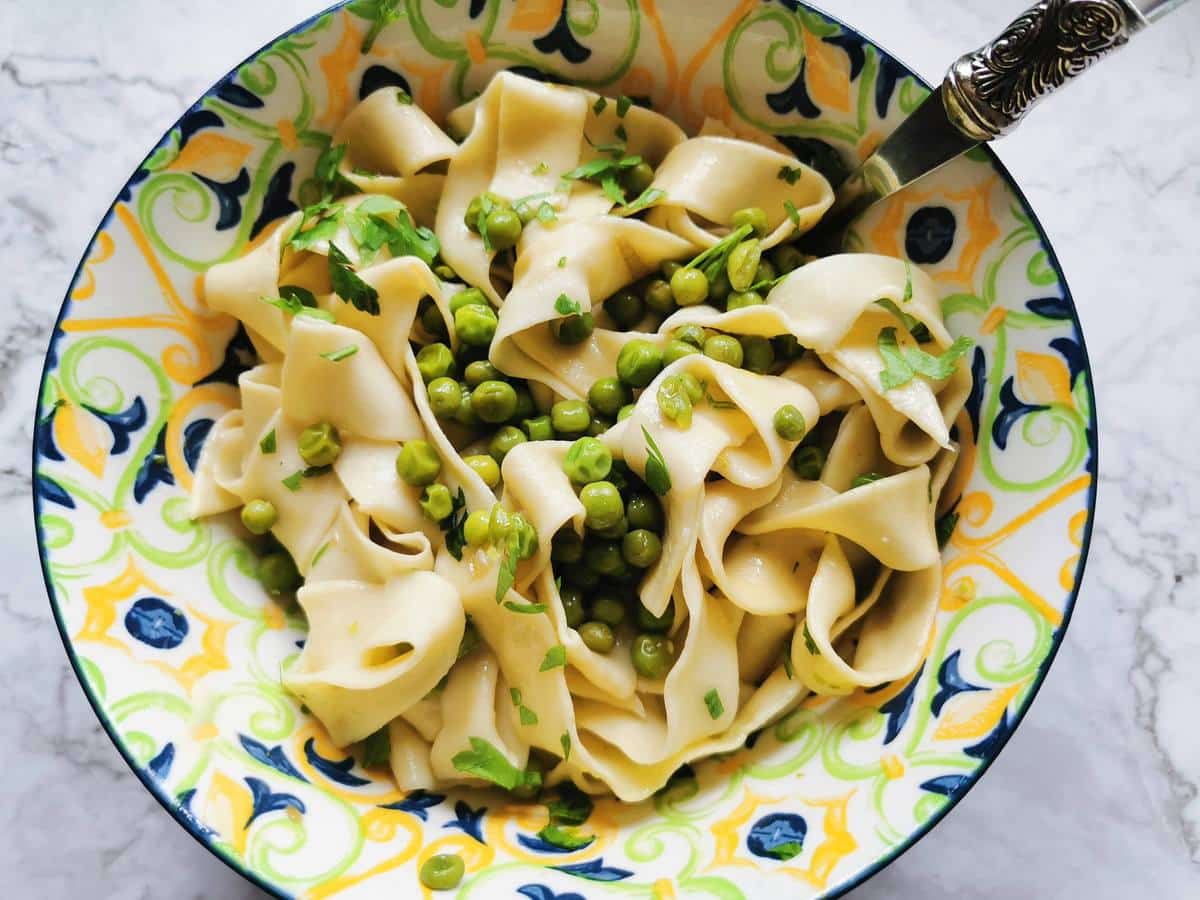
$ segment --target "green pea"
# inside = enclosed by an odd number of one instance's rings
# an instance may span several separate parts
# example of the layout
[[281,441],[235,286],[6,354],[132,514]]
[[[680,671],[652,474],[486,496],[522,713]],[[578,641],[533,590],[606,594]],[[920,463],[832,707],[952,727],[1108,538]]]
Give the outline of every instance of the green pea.
[[426,516],[434,522],[440,522],[449,517],[453,511],[453,503],[451,494],[448,487],[440,483],[435,483],[426,486],[423,491],[419,503]]
[[623,557],[629,564],[638,568],[647,568],[655,563],[661,555],[662,547],[661,540],[658,535],[651,531],[643,529],[636,529],[626,534],[623,539],[622,546]]
[[615,592],[608,589],[597,594],[591,602],[591,618],[596,621],[600,621],[614,628],[624,620],[626,612],[624,600]]
[[443,263],[433,266],[433,272],[438,278],[444,282],[449,282],[458,281],[459,277],[453,268]]
[[440,473],[442,466],[440,457],[433,446],[427,441],[420,439],[413,439],[404,443],[396,461],[397,474],[409,485],[422,487],[433,483]]
[[738,244],[729,255],[726,266],[726,271],[733,291],[745,291],[754,283],[754,279],[761,257],[761,245],[757,239],[749,239]]
[[640,322],[645,313],[645,305],[641,297],[631,290],[626,289],[618,292],[607,299],[603,307],[620,329],[627,330]]
[[539,543],[536,530],[521,513],[513,513],[509,518],[511,532],[517,536],[516,550],[519,558],[523,560],[530,558],[536,553]]
[[527,440],[526,435],[518,427],[506,425],[497,430],[489,443],[488,452],[497,463],[502,463],[504,459],[513,448]]
[[596,653],[605,654],[610,653],[615,645],[615,637],[610,627],[606,623],[595,621],[589,621],[582,624],[578,630],[579,635],[586,647]]
[[726,309],[729,311],[755,305],[763,305],[765,302],[763,297],[756,291],[748,290],[730,294],[727,300]]
[[689,372],[680,372],[674,376],[693,404],[699,403],[704,396],[704,388],[696,377]]
[[688,307],[697,305],[704,302],[709,296],[709,282],[704,273],[698,269],[690,268],[681,268],[671,276],[670,285],[674,300],[680,307]]
[[593,416],[589,424],[586,434],[592,437],[597,437],[605,433],[614,424],[612,420],[607,419],[596,416]]
[[449,308],[452,315],[456,314],[458,310],[466,306],[473,305],[490,308],[490,304],[487,298],[479,288],[474,287],[470,287],[454,295],[449,302]]
[[487,487],[494,488],[499,484],[501,474],[498,464],[491,456],[484,454],[477,454],[464,457],[463,462],[480,477]]
[[745,225],[749,225],[759,237],[763,236],[769,231],[769,225],[766,213],[761,207],[749,207],[735,211],[731,218],[731,227],[735,230]]
[[464,216],[464,222],[471,231],[478,231],[478,219],[482,211],[485,198],[489,201],[493,207],[506,208],[511,208],[509,201],[491,192],[484,192],[474,197],[469,203]]
[[513,530],[512,516],[498,503],[492,506],[489,521],[489,539],[494,543],[501,544]]
[[541,441],[552,440],[556,437],[550,416],[542,415],[524,420],[521,424],[530,441]]
[[692,422],[693,404],[683,383],[676,377],[664,378],[657,390],[657,404],[663,416],[677,425],[681,428],[689,428]]
[[310,466],[324,466],[333,464],[340,455],[342,449],[337,429],[329,422],[320,422],[306,427],[299,436],[297,449],[299,454],[305,463]]
[[436,339],[441,340],[448,338],[446,323],[441,311],[430,297],[426,297],[421,300],[418,309],[418,317],[425,332]]
[[583,594],[579,588],[571,586],[564,586],[560,592],[560,599],[566,623],[570,628],[577,628],[584,622],[585,610]]
[[582,589],[590,589],[596,587],[600,581],[600,574],[583,565],[568,568],[564,576],[569,583]]
[[791,466],[797,477],[806,480],[818,480],[823,470],[826,457],[824,450],[818,446],[801,446],[793,454],[791,460]]
[[683,263],[673,260],[665,260],[660,265],[660,270],[664,279],[669,282],[676,272],[683,268]]
[[595,381],[588,392],[588,401],[591,406],[600,413],[609,416],[615,416],[621,408],[632,400],[631,391],[616,377],[608,376]]
[[790,361],[800,358],[804,352],[804,348],[800,345],[798,340],[791,334],[784,334],[772,338],[772,343],[777,359],[785,361]]
[[645,678],[655,680],[663,677],[670,669],[673,662],[673,644],[666,638],[657,634],[639,634],[630,647],[631,660],[636,671]]
[[705,355],[719,362],[725,363],[734,367],[740,367],[743,361],[744,353],[741,345],[735,337],[723,334],[715,334],[706,339],[704,349]]
[[494,311],[489,307],[474,305],[460,307],[454,316],[455,328],[460,342],[473,347],[485,347],[490,344],[497,328],[498,320]]
[[456,367],[453,354],[449,347],[440,342],[427,345],[421,348],[416,357],[417,364],[423,381],[428,384],[438,378],[453,375]]
[[621,182],[630,196],[630,200],[635,199],[652,185],[654,178],[654,170],[649,164],[643,161],[634,166],[627,168],[622,174]]
[[644,632],[659,633],[665,633],[669,631],[674,622],[674,608],[673,602],[668,604],[662,616],[654,616],[643,604],[639,603],[637,611],[637,623],[640,630]]
[[663,353],[658,347],[646,340],[634,339],[623,346],[619,353],[617,361],[617,376],[624,383],[634,388],[644,388],[659,374],[663,365]]
[[241,511],[241,520],[243,524],[252,534],[259,535],[267,534],[279,518],[275,505],[268,500],[254,499],[245,504]]
[[482,546],[487,543],[490,537],[490,515],[488,511],[480,510],[475,510],[468,515],[463,527],[464,537],[468,545],[474,547]]
[[497,207],[487,214],[485,220],[485,226],[489,240],[493,248],[498,251],[506,250],[516,245],[521,235],[523,226],[520,218],[517,213],[510,208]]
[[290,554],[284,549],[264,555],[259,561],[257,568],[257,577],[267,592],[276,595],[295,592],[303,584],[303,580]]
[[552,425],[556,433],[566,435],[574,435],[581,434],[586,431],[591,419],[590,412],[586,403],[578,400],[564,400],[556,402],[552,407],[550,416]]
[[562,468],[572,482],[582,485],[600,481],[607,477],[611,469],[613,460],[609,448],[594,437],[582,437],[575,441],[568,450]]
[[677,340],[671,340],[667,345],[663,353],[663,362],[665,367],[688,355],[697,354],[701,352],[697,347],[690,343]]
[[663,521],[662,508],[657,498],[651,494],[639,492],[630,497],[627,504],[627,515],[631,528],[639,530],[646,530],[657,532],[662,531]]
[[515,412],[517,400],[514,388],[506,382],[492,380],[481,383],[473,390],[471,399],[472,407],[481,420],[490,424],[497,424],[508,420]]
[[596,536],[609,540],[618,540],[624,537],[629,530],[628,520],[626,516],[622,516],[616,523],[611,526],[601,529],[591,529],[590,533]]
[[584,486],[580,493],[580,500],[585,510],[587,527],[595,529],[602,529],[610,527],[618,523],[625,513],[623,500],[616,486],[609,481],[595,481]]
[[528,388],[523,385],[514,385],[517,401],[516,408],[511,419],[514,422],[534,417],[536,412],[535,404],[531,393]]
[[619,422],[623,421],[629,417],[634,412],[636,408],[634,404],[627,404],[618,411],[617,420]]
[[471,388],[475,388],[487,381],[504,381],[504,375],[487,359],[472,361],[466,368],[463,378],[466,384]]
[[481,422],[473,407],[471,390],[464,384],[459,384],[460,399],[458,408],[454,415],[454,420],[465,427],[472,428],[478,427]]
[[457,887],[463,878],[465,870],[465,865],[461,857],[456,854],[437,854],[426,860],[420,867],[419,876],[421,882],[427,889],[439,891],[451,890]]
[[709,288],[709,295],[708,300],[710,304],[719,307],[723,305],[727,300],[732,290],[727,274],[723,269],[710,281]]
[[570,527],[563,527],[553,536],[551,550],[551,559],[555,562],[570,564],[578,563],[583,557],[583,541]]
[[551,332],[558,342],[565,345],[576,345],[588,339],[594,331],[594,319],[590,312],[572,314],[552,321],[550,325]]
[[793,244],[781,244],[772,249],[771,256],[772,261],[779,273],[788,273],[804,265],[804,254]]
[[707,335],[705,328],[699,324],[689,323],[676,328],[672,335],[674,340],[687,343],[698,349],[702,349]]
[[643,299],[647,308],[658,315],[665,317],[673,313],[676,308],[674,297],[668,282],[660,278],[655,278],[647,282],[643,292]]
[[806,423],[803,415],[797,407],[792,404],[784,404],[774,413],[773,422],[776,433],[784,440],[793,441],[801,440],[804,436],[806,431]]
[[771,341],[767,338],[759,336],[743,336],[740,340],[743,351],[743,366],[746,370],[759,374],[765,374],[775,362],[775,356]]
[[775,266],[766,258],[761,259],[757,270],[755,274],[755,283],[772,282],[779,276]]

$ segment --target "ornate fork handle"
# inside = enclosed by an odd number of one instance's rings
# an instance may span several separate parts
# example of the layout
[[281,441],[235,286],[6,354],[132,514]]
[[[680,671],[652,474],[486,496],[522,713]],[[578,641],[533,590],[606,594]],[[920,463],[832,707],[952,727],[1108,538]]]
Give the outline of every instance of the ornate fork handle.
[[952,121],[969,138],[986,142],[1011,130],[1037,102],[1108,53],[1123,46],[1148,21],[1142,10],[1154,16],[1164,4],[1147,0],[1041,0],[1016,19],[996,39],[955,61],[947,74],[942,90],[944,103]]

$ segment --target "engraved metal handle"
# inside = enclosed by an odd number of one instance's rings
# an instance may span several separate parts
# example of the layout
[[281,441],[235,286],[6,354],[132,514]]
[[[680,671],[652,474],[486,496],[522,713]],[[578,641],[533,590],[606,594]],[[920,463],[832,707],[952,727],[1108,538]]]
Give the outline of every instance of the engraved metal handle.
[[955,61],[943,82],[943,100],[950,119],[968,138],[986,142],[1013,129],[1036,103],[1108,53],[1124,45],[1135,32],[1176,4],[1179,0],[1041,0],[1016,19],[996,39]]

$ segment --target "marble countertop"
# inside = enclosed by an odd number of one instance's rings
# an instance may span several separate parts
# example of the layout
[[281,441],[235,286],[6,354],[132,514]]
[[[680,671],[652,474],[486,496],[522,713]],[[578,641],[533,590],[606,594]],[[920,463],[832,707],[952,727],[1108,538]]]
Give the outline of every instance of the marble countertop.
[[[1099,513],[1082,595],[1063,648],[1029,716],[985,778],[930,836],[854,894],[855,898],[1192,897],[1200,895],[1200,481],[1200,374],[1191,366],[1200,355],[1200,104],[1200,2],[1156,26],[1033,116],[998,148],[1037,210],[1068,274],[1088,339],[1100,408],[1102,454]],[[0,863],[9,897],[257,897],[262,895],[191,840],[137,782],[104,736],[72,674],[49,613],[36,555],[29,503],[30,418],[47,336],[79,255],[118,185],[183,109],[230,66],[292,23],[324,6],[323,0],[124,1],[118,4],[0,1],[0,265],[9,286],[0,313],[0,673],[5,710],[0,719]],[[825,7],[874,36],[932,80],[959,53],[995,33],[1021,4],[1018,0],[824,0]]]

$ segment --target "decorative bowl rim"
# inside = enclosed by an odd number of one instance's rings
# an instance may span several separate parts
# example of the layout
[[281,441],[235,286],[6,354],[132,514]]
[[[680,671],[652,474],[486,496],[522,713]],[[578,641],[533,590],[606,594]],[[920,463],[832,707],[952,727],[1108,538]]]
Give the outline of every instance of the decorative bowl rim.
[[[1023,705],[1016,711],[1012,725],[954,795],[886,854],[878,857],[851,878],[833,887],[825,896],[831,899],[845,896],[891,864],[939,825],[988,771],[1017,730],[1041,690],[1066,635],[1078,599],[1090,549],[1097,504],[1098,478],[1092,478],[1087,490],[1086,513],[1072,587],[1064,603],[1061,625],[1056,629],[1047,652]],[[40,519],[42,501],[35,489],[31,488],[32,507],[40,568],[54,620],[73,671],[95,716],[127,766],[152,796],[193,839],[246,880],[270,895],[286,899],[290,895],[220,849],[209,840],[194,820],[134,758],[109,719],[80,662],[52,587],[46,546]],[[129,175],[108,206],[87,243],[69,281],[46,346],[33,411],[35,427],[38,421],[54,346],[63,333],[61,326],[72,304],[71,289],[80,276],[101,231],[110,223],[117,202],[152,155],[169,141],[171,133],[228,77],[281,41],[313,25],[316,21],[349,5],[354,0],[339,0],[272,37],[213,82],[171,123]],[[1075,301],[1057,254],[1039,218],[1019,184],[989,143],[980,145],[994,170],[1027,213],[1061,287],[1082,355],[1089,406],[1088,438],[1093,470],[1099,472],[1099,421],[1090,359]],[[930,83],[873,37],[809,0],[797,2],[864,40],[895,63],[924,88],[932,90]],[[35,479],[40,469],[36,439],[32,442],[31,475]]]

